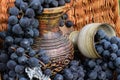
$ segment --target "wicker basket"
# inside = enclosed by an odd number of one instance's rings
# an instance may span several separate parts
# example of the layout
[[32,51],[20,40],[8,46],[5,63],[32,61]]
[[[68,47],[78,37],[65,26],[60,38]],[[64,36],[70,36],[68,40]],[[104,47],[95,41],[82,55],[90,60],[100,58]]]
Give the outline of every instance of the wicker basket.
[[[75,25],[74,28],[74,30],[79,30],[84,26],[89,23],[97,22],[104,23],[108,23],[112,25],[116,30],[117,33],[120,37],[120,32],[119,34],[120,30],[119,25],[120,23],[120,19],[119,19],[118,19],[119,13],[118,0],[73,0],[73,2],[69,5],[67,6],[71,8],[70,9],[68,12],[69,16],[69,19],[73,21]],[[118,20],[119,20],[119,23],[118,21]]]
[[9,16],[8,13],[8,9],[13,6],[14,6],[14,1],[16,0],[0,0],[0,9],[1,7],[0,12],[0,32],[3,31],[5,31],[7,29],[7,25],[8,17]]

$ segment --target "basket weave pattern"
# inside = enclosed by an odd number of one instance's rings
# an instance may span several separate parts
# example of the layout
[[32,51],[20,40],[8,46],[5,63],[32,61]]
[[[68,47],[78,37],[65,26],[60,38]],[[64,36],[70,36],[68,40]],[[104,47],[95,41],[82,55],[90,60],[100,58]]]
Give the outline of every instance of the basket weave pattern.
[[98,22],[103,23],[107,23],[111,24],[116,30],[117,32],[117,34],[120,30],[118,30],[118,26],[116,26],[116,23],[119,15],[118,12],[119,14],[118,4],[118,0],[73,0],[73,2],[69,5],[73,4],[75,5],[69,6],[72,8],[68,11],[69,17],[69,19],[73,21],[75,25],[74,28],[75,30],[79,30],[84,26],[89,23]]
[[0,32],[3,31],[5,31],[7,28],[8,16],[9,16],[8,13],[8,9],[13,6],[14,6],[14,1],[16,0],[0,0]]

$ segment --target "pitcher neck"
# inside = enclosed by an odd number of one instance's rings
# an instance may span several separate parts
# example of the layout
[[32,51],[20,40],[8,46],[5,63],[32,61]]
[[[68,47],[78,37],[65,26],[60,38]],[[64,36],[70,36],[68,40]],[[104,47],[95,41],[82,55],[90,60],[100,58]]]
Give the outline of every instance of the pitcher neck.
[[46,39],[49,39],[58,38],[62,33],[59,28],[59,19],[61,18],[57,17],[55,18],[41,18],[39,21],[40,25],[39,28],[40,36]]

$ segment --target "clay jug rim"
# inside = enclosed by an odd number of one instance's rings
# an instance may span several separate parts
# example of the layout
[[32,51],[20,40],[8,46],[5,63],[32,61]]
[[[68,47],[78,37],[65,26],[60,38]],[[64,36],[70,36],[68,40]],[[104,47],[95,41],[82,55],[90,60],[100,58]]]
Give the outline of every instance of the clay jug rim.
[[65,10],[66,6],[59,6],[61,7],[49,8],[44,8],[43,14],[46,13],[48,14],[55,13],[63,12]]

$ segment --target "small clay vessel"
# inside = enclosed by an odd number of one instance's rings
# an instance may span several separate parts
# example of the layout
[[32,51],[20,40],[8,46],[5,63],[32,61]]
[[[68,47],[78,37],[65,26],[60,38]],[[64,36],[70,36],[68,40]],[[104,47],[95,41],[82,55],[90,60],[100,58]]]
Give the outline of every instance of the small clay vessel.
[[65,6],[60,6],[62,7],[50,8],[45,8],[42,14],[43,15],[41,15],[37,17],[39,21],[40,25],[39,26],[40,35],[37,39],[36,37],[35,43],[32,47],[36,50],[39,50],[40,48],[45,50],[47,55],[51,58],[51,59],[50,63],[46,65],[48,69],[49,68],[52,69],[52,73],[53,75],[56,74],[56,73],[61,71],[65,66],[69,64],[69,62],[73,59],[74,55],[73,56],[74,51],[72,42],[71,42],[65,34],[64,36],[62,32],[59,28],[59,22],[60,18],[62,15],[65,9]]

